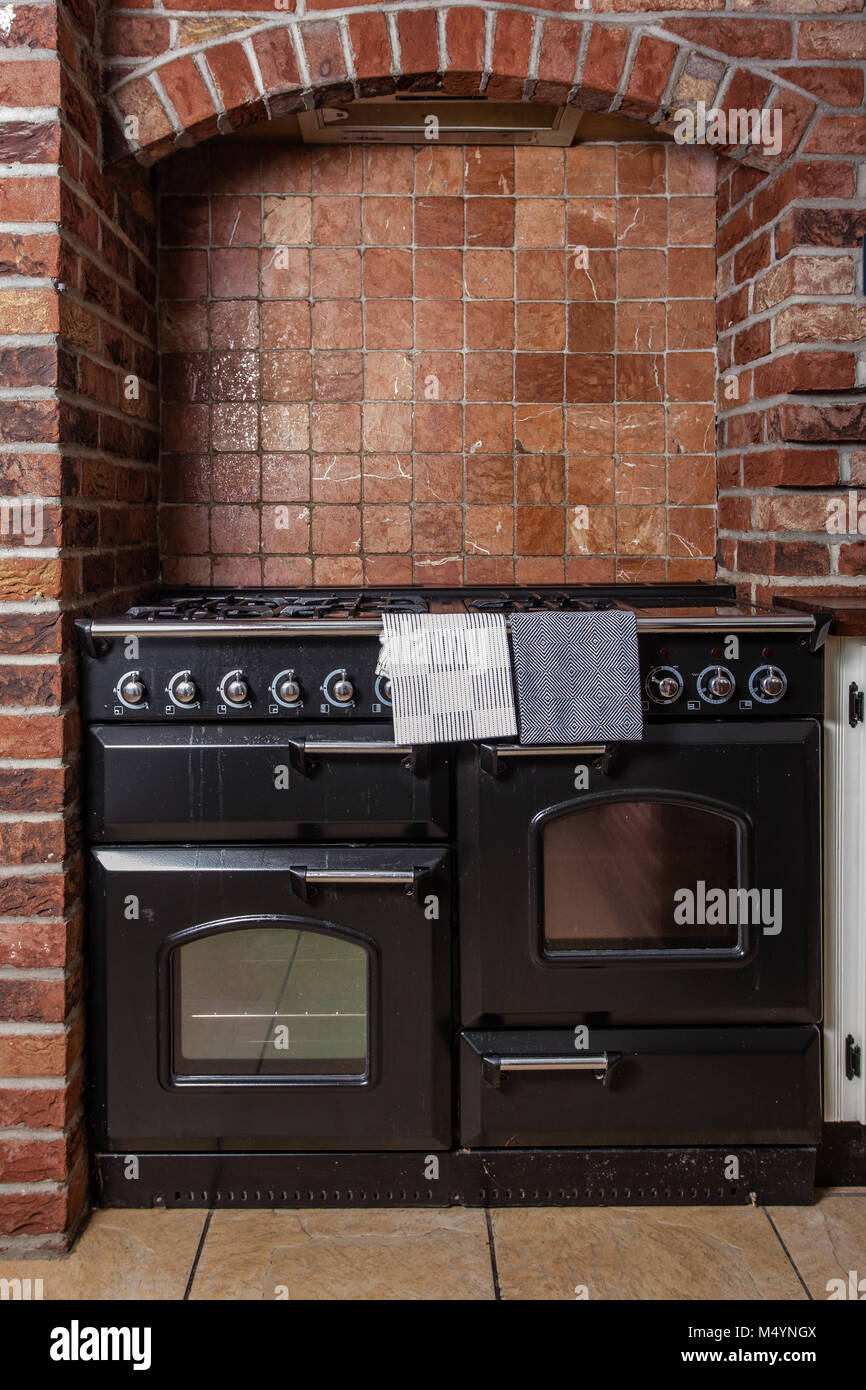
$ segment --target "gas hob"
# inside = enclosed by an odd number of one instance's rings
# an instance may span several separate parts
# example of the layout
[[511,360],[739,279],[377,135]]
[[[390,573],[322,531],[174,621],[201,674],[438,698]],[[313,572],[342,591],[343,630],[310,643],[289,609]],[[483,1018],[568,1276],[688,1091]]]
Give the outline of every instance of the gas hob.
[[816,621],[810,614],[740,604],[732,586],[654,585],[370,589],[232,590],[165,591],[121,614],[82,619],[78,625],[86,673],[84,685],[85,718],[110,721],[317,720],[391,719],[390,686],[376,671],[383,614],[486,613],[507,615],[527,611],[590,612],[614,609],[636,612],[647,715],[740,716],[795,713],[797,684],[790,679],[804,648],[816,644]]

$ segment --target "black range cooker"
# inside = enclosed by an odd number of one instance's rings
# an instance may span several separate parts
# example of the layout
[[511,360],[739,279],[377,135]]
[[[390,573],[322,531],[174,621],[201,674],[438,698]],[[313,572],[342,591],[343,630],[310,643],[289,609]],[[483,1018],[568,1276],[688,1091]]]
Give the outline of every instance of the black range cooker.
[[[138,1205],[684,1201],[807,1200],[820,1130],[822,631],[809,615],[740,605],[729,587],[663,585],[584,588],[167,593],[122,615],[81,621],[92,989],[90,1011],[92,1117],[99,1178],[106,1203]],[[646,722],[640,743],[532,746],[513,741],[412,747],[394,744],[389,681],[376,673],[382,612],[635,609]]]

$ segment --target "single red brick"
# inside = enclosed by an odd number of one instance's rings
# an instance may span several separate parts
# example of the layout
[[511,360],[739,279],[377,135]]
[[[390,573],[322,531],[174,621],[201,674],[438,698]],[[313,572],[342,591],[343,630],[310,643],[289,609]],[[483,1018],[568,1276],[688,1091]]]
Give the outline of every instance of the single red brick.
[[866,404],[856,401],[849,403],[818,406],[785,403],[768,414],[767,433],[768,440],[801,441],[805,442],[846,441],[860,442],[866,438]]
[[138,58],[158,55],[168,50],[170,42],[170,30],[168,20],[161,17],[117,15],[109,11],[106,17],[103,41],[103,52],[107,57],[126,56]]
[[334,83],[346,78],[345,62],[338,25],[329,21],[311,24],[306,24],[297,31],[302,38],[311,85],[315,86],[325,83]]
[[0,180],[0,219],[7,222],[55,222],[60,220],[60,180],[55,176],[7,178]]
[[0,68],[0,104],[10,106],[54,106],[59,103],[60,91],[60,67],[58,62],[52,60],[40,61],[34,60],[3,64]]
[[744,454],[742,462],[742,480],[745,487],[798,486],[824,486],[838,482],[839,464],[838,451],[830,449],[778,448],[755,453]]
[[790,392],[817,392],[852,389],[856,384],[856,358],[853,353],[826,351],[822,352],[797,352],[780,356],[774,361],[756,370],[756,387],[759,395],[768,396]]
[[821,21],[801,21],[798,26],[798,57],[805,59],[831,60],[840,58],[848,62],[866,58],[866,27],[860,22],[840,24],[835,18]]
[[437,73],[439,66],[438,44],[435,12],[418,10],[414,11],[398,12],[397,23],[401,54],[401,70],[403,74]]
[[535,100],[561,103],[565,101],[574,83],[583,24],[552,19],[547,19],[544,26],[538,64],[538,78],[533,96]]
[[363,95],[372,95],[393,90],[394,85],[391,70],[392,57],[389,35],[384,16],[378,13],[363,13],[349,17],[349,36],[354,58],[355,72]]
[[0,1182],[19,1184],[23,1182],[63,1181],[67,1173],[67,1150],[65,1138],[58,1136],[54,1138],[41,1140],[7,1139],[0,1140]]
[[142,148],[147,148],[157,144],[173,134],[173,125],[155,89],[147,78],[135,78],[115,89],[111,95],[126,120],[121,122],[120,134],[127,152],[132,148],[130,141]]
[[472,93],[478,90],[484,64],[484,13],[481,9],[462,6],[446,10],[446,48],[449,67],[442,80],[445,90],[456,93]]
[[207,63],[226,111],[231,111],[238,106],[257,100],[259,95],[245,52],[239,43],[229,43],[210,48],[206,55]]
[[191,56],[173,60],[157,69],[157,75],[185,130],[191,130],[215,117],[213,101],[202,77]]
[[862,103],[864,86],[863,73],[860,69],[840,66],[818,67],[809,65],[779,68],[780,74],[795,85],[803,88],[828,104],[840,107],[854,107]]
[[798,145],[804,131],[816,108],[814,102],[805,96],[783,89],[775,99],[773,107],[781,112],[782,147],[778,158],[782,160],[788,157]]
[[866,153],[866,115],[847,115],[845,116],[825,116],[820,119],[806,146],[807,152],[829,154],[839,153],[857,155],[862,158]]
[[299,70],[290,32],[285,27],[265,31],[253,38],[253,44],[262,77],[265,93],[276,93],[300,87]]
[[531,16],[511,11],[500,11],[497,16],[491,64],[491,73],[488,83],[487,91],[491,99],[520,100],[523,94],[531,50],[534,21]]
[[618,90],[630,38],[630,30],[595,24],[592,30],[580,83],[579,104],[586,109],[598,111],[608,110]]
[[666,87],[675,58],[679,51],[678,46],[650,36],[640,39],[626,91],[620,109],[626,114],[650,116],[657,110]]
[[728,55],[750,59],[790,57],[792,50],[792,25],[789,21],[777,20],[751,19],[738,15],[731,18],[663,19],[664,27],[700,45]]

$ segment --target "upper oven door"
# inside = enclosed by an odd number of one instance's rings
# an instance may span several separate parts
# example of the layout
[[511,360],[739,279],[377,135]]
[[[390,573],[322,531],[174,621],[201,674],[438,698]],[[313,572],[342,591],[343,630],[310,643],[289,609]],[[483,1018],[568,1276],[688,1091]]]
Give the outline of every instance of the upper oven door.
[[382,848],[170,847],[97,848],[91,855],[92,1060],[98,1143],[114,1150],[375,1150],[449,1147],[451,1136],[450,1059],[450,912],[447,850]]
[[650,725],[641,744],[618,745],[606,770],[598,751],[483,747],[461,764],[460,890],[462,1018],[464,1026],[675,1023],[810,1022],[820,1019],[821,886],[820,881],[820,728],[813,720],[767,725],[718,723]]
[[448,750],[396,746],[383,724],[352,724],[333,732],[316,725],[231,724],[92,726],[87,735],[88,837],[91,842],[225,841],[262,840],[442,839],[449,833],[450,774]]

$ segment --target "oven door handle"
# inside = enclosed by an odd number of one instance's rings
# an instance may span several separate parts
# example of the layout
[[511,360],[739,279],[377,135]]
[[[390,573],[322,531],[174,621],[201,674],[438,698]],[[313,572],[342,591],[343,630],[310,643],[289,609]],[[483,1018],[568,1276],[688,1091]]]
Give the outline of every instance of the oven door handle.
[[543,1073],[568,1071],[573,1072],[591,1072],[596,1080],[600,1080],[605,1088],[609,1087],[613,1072],[622,1057],[619,1053],[606,1052],[597,1054],[575,1055],[485,1055],[482,1059],[482,1077],[485,1083],[497,1089],[501,1086],[506,1075],[510,1073],[538,1072]]
[[510,759],[564,756],[586,757],[592,759],[595,767],[605,775],[611,775],[615,745],[597,743],[581,745],[563,744],[499,744],[481,743],[480,748],[480,765],[483,771],[494,777],[503,777],[506,772],[505,762]]
[[295,770],[309,776],[313,770],[310,760],[346,757],[381,756],[401,758],[406,769],[419,776],[426,775],[429,767],[429,756],[426,746],[404,745],[375,740],[323,740],[298,738],[288,740],[289,761]]
[[401,886],[406,894],[419,902],[424,898],[432,876],[430,868],[416,866],[411,869],[315,869],[296,865],[290,867],[289,872],[294,894],[306,902],[315,894],[317,885],[336,886]]

